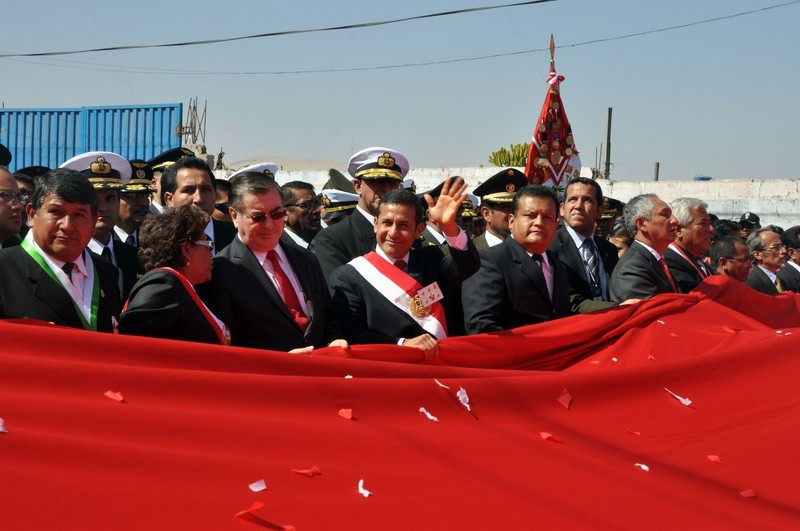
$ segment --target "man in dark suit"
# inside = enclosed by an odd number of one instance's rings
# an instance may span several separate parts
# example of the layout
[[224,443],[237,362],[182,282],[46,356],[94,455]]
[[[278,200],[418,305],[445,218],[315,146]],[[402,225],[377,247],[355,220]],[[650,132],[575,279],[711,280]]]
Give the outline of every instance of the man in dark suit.
[[120,206],[120,192],[126,185],[137,182],[132,176],[130,164],[122,157],[114,153],[104,152],[90,152],[76,156],[62,164],[62,167],[79,171],[88,178],[97,194],[98,202],[94,236],[88,243],[89,250],[109,261],[118,269],[120,290],[123,302],[127,299],[133,286],[144,271],[139,264],[136,247],[127,244],[112,236],[113,231],[119,220]]
[[[178,206],[185,204],[195,204],[205,211],[210,217],[214,213],[216,198],[213,182],[214,176],[209,166],[199,157],[185,156],[166,168],[160,179],[163,202],[166,207]],[[214,240],[215,250],[219,252],[232,242],[236,234],[236,229],[233,224],[211,218],[205,232]]]
[[19,240],[18,236],[21,226],[23,206],[19,188],[16,181],[8,170],[4,167],[0,166],[0,248],[12,247],[19,244]]
[[781,280],[784,289],[800,293],[800,226],[794,226],[784,231],[781,236],[781,240],[786,250],[787,258],[785,266],[778,271],[777,275]]
[[632,244],[615,268],[610,281],[610,296],[613,301],[620,302],[629,299],[647,299],[657,294],[664,293],[679,292],[665,261],[663,255],[668,246],[674,239],[678,224],[668,204],[661,200],[654,194],[642,194],[631,199],[624,208],[624,216],[626,227],[635,236]]
[[570,315],[570,309],[567,272],[554,253],[547,251],[557,231],[558,203],[552,191],[548,188],[538,185],[526,185],[517,191],[513,199],[509,219],[510,236],[501,244],[482,251],[480,270],[462,285],[462,295],[467,333],[472,334],[505,330],[546,321]]
[[677,198],[670,205],[674,216],[679,224],[674,242],[670,244],[664,253],[664,257],[680,293],[688,293],[708,276],[715,274],[714,270],[701,259],[708,252],[711,246],[711,236],[714,231],[707,209],[707,203],[695,198]]
[[372,147],[361,151],[352,156],[348,164],[348,171],[353,178],[353,185],[359,198],[355,211],[345,220],[328,227],[317,234],[315,250],[326,279],[330,278],[331,272],[336,268],[374,249],[375,245],[374,225],[381,197],[388,192],[401,186],[402,181],[409,169],[409,163],[405,156],[390,148]]
[[211,311],[230,328],[232,345],[295,352],[305,352],[317,347],[331,346],[348,347],[347,341],[342,340],[330,303],[330,295],[321,270],[314,254],[296,245],[280,243],[285,214],[280,188],[276,182],[261,173],[245,172],[233,177],[229,199],[231,216],[238,231],[238,237],[215,257],[211,281],[198,286],[198,293]]
[[599,238],[594,235],[595,224],[603,213],[603,194],[599,183],[591,179],[578,177],[571,180],[566,186],[564,202],[560,206],[560,213],[565,225],[559,228],[549,248],[565,267],[568,275],[571,312],[576,313],[585,313],[614,306],[610,299],[608,288],[611,274],[618,261],[618,253],[616,247],[605,239]]
[[[413,247],[424,228],[423,208],[418,198],[408,190],[400,189],[386,193],[381,200],[374,230],[374,250],[334,270],[330,278],[334,305],[342,321],[345,337],[352,343],[390,343],[421,349],[428,359],[437,353],[437,340],[447,336],[446,317],[440,301],[443,291],[463,281],[478,269],[480,262],[477,251],[465,233],[456,223],[456,215],[466,195],[466,185],[460,177],[453,181],[447,180],[435,205],[429,194],[425,198],[429,206],[429,214],[443,230],[451,251],[447,255],[437,246]],[[438,289],[438,296],[428,297]]]
[[86,247],[94,232],[97,214],[97,195],[89,180],[77,171],[63,168],[48,172],[37,184],[28,213],[31,229],[21,245],[0,251],[0,318],[33,318],[64,326],[109,332],[113,331],[113,320],[119,315],[120,303],[116,269],[109,263],[86,251]]
[[774,231],[772,226],[767,226],[751,232],[747,239],[747,244],[755,265],[751,271],[745,283],[752,288],[767,295],[776,295],[786,290],[777,274],[785,266],[786,258],[786,250],[778,233]]
[[474,194],[481,199],[480,214],[485,221],[485,232],[474,238],[473,242],[479,251],[498,245],[509,236],[509,215],[511,211],[511,203],[516,191],[527,184],[527,177],[521,172],[515,169],[504,169],[489,178],[475,189]]

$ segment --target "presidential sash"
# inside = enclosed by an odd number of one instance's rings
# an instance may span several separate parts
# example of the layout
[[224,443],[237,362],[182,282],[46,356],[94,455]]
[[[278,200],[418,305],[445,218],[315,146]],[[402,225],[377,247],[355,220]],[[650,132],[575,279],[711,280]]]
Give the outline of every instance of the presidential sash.
[[426,331],[439,339],[447,337],[447,331],[444,310],[439,302],[425,305],[424,301],[420,301],[418,292],[424,288],[412,277],[384,259],[375,252],[371,252],[363,256],[353,259],[349,263],[369,284],[375,287],[377,291],[402,312],[408,315]]

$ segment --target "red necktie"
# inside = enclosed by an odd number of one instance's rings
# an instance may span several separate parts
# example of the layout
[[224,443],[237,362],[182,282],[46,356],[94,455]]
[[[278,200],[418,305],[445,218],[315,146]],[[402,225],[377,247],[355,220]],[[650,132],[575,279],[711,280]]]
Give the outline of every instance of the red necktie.
[[663,270],[667,277],[671,286],[673,292],[679,293],[675,283],[667,264],[663,257],[659,261]]
[[282,298],[293,318],[302,331],[305,331],[310,321],[303,312],[302,307],[295,291],[288,277],[280,266],[279,256],[275,250],[272,250],[267,253],[267,257],[272,263],[274,274],[279,285]]
[[405,272],[407,267],[407,263],[403,260],[399,260],[395,261],[394,266],[401,270],[401,271]]

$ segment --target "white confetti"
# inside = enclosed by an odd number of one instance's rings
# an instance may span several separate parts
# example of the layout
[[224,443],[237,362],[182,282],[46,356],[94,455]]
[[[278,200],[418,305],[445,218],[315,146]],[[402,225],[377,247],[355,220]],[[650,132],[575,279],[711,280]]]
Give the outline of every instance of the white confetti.
[[777,330],[776,332],[777,334],[781,334],[784,332],[781,330]]
[[358,492],[365,497],[368,497],[372,495],[372,492],[363,487],[364,481],[365,480],[361,479],[358,484]]
[[618,358],[614,357],[611,358],[612,362],[617,362],[618,360]]
[[266,485],[265,480],[262,479],[257,481],[250,484],[249,485],[250,490],[254,492],[259,492],[267,489]]
[[467,410],[471,412],[471,407],[469,401],[469,397],[466,390],[462,387],[460,387],[457,393],[457,396],[460,402]]
[[660,320],[657,320],[657,322],[663,325],[667,324],[662,320],[658,319]]
[[424,407],[420,407],[419,411],[425,415],[428,419],[435,422],[439,422],[439,419],[427,411]]
[[687,398],[684,398],[674,393],[670,390],[666,388],[663,389],[666,391],[675,398],[682,404],[687,407],[691,405],[693,401]]
[[450,389],[450,387],[444,384],[437,379],[434,379],[435,383],[439,386],[445,389]]
[[347,375],[343,378],[348,379],[353,379],[353,376],[351,375]]
[[0,418],[0,433],[8,433],[8,430],[5,428],[4,423],[4,419]]
[[649,472],[650,470],[649,466],[646,465],[641,463],[635,463],[634,467],[635,466],[638,467],[641,469],[646,472]]

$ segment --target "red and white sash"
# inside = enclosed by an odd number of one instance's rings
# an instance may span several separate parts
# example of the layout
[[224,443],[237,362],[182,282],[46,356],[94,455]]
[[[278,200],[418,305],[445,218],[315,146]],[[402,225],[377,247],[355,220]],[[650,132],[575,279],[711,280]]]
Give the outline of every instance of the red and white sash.
[[423,316],[415,315],[411,308],[412,301],[423,287],[413,278],[374,252],[370,252],[349,262],[361,276],[392,304],[404,313],[408,315],[426,331],[440,339],[447,337],[447,331],[444,310],[438,301],[427,307],[428,314]]

